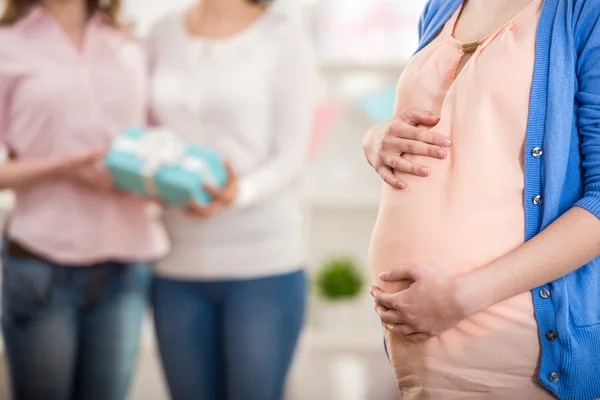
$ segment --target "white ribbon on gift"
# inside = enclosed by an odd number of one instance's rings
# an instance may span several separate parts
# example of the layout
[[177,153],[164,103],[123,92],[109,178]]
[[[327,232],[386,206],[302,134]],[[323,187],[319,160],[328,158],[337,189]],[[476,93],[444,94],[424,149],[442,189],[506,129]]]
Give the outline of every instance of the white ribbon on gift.
[[168,166],[179,166],[186,170],[200,174],[204,178],[205,182],[211,185],[216,185],[216,178],[208,164],[203,160],[196,157],[192,157],[187,154],[186,147],[172,132],[166,129],[161,129],[153,128],[140,138],[136,139],[124,136],[119,137],[113,146],[115,150],[132,154],[139,158],[142,163],[142,175],[144,179],[144,184],[149,194],[154,197],[158,192],[154,179],[154,175],[162,168]]

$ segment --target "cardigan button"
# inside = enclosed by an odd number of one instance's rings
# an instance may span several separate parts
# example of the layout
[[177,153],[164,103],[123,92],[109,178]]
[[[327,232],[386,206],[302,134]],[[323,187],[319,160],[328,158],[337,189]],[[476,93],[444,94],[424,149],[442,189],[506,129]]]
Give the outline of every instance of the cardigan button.
[[532,149],[532,153],[531,151],[533,157],[538,158],[542,156],[543,152],[541,148],[537,147],[536,147]]
[[543,200],[541,196],[539,195],[535,195],[532,200],[533,204],[537,206],[542,204],[543,202]]
[[546,337],[549,341],[553,341],[557,339],[558,337],[558,335],[556,331],[551,330],[546,333]]
[[539,293],[541,298],[546,299],[548,299],[550,296],[551,295],[549,290],[545,289],[541,289]]
[[552,372],[549,374],[549,378],[552,383],[556,383],[559,379],[559,376],[557,372]]

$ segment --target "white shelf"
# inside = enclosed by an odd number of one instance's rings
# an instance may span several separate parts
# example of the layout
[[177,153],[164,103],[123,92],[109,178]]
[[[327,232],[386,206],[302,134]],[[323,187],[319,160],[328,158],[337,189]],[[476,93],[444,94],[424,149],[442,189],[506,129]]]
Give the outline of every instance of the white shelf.
[[361,72],[376,72],[399,73],[403,70],[405,63],[403,62],[378,62],[344,61],[332,61],[322,60],[319,65],[322,72],[332,72],[336,73],[349,71],[352,72],[356,71]]

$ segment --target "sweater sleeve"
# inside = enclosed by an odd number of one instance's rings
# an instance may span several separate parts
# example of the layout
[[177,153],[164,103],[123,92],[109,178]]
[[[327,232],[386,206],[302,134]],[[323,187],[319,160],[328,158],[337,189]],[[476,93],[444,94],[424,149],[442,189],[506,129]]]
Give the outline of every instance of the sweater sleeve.
[[142,42],[146,56],[146,63],[148,74],[148,79],[147,83],[148,87],[148,98],[147,121],[147,126],[154,127],[160,125],[152,106],[152,102],[153,98],[152,94],[153,86],[153,78],[157,60],[160,42],[160,38],[164,36],[165,32],[164,31],[165,19],[160,19],[152,24],[148,33],[145,37],[142,38]]
[[426,31],[428,19],[429,17],[429,10],[431,7],[431,0],[426,3],[423,11],[419,20],[418,27],[419,41],[420,43],[423,39],[424,35]]
[[578,91],[576,95],[576,100],[578,107],[577,123],[581,140],[582,165],[584,169],[584,195],[576,204],[600,218],[600,12],[595,2],[580,1],[581,8],[577,14],[575,23],[576,39],[575,45],[578,59],[577,66]]
[[238,196],[233,207],[240,208],[250,206],[265,200],[292,183],[298,176],[306,160],[306,152],[314,116],[316,84],[317,75],[315,59],[309,37],[298,22],[291,25],[282,39],[278,65],[273,84],[273,123],[274,129],[272,151],[270,157],[254,170],[240,177]]

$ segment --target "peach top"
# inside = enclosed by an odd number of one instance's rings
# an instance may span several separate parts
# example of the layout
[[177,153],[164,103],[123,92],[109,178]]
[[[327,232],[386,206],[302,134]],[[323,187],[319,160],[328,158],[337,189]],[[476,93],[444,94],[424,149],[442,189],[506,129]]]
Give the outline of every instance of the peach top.
[[[82,51],[77,51],[53,18],[42,6],[34,6],[29,14],[13,25],[0,27],[0,147],[7,146],[22,160],[64,157],[99,148],[107,148],[114,137],[127,127],[145,125],[147,112],[147,60],[140,46],[104,22],[99,13],[88,22]],[[49,180],[16,192],[16,202],[8,228],[8,236],[31,251],[56,263],[81,266],[108,261],[149,261],[164,256],[169,248],[165,230],[148,207],[148,202],[128,196],[100,193],[63,180]]]
[[[425,109],[442,118],[432,130],[454,140],[446,160],[406,155],[406,158],[430,167],[432,173],[426,178],[402,175],[409,187],[401,191],[384,184],[379,213],[370,248],[370,263],[373,280],[381,285],[377,278],[378,273],[407,264],[435,265],[457,275],[483,266],[524,243],[524,217],[523,194],[524,186],[523,149],[527,123],[535,54],[536,33],[543,0],[535,0],[503,27],[481,41],[476,51],[457,75],[458,66],[465,55],[463,45],[451,36],[460,10],[450,20],[436,39],[410,60],[398,83],[396,109]],[[531,295],[527,292],[492,307],[461,322],[454,328],[421,344],[409,343],[386,332],[389,353],[403,399],[549,399],[553,397],[537,383],[536,372],[540,348]],[[385,291],[398,290],[406,285],[382,285]]]

